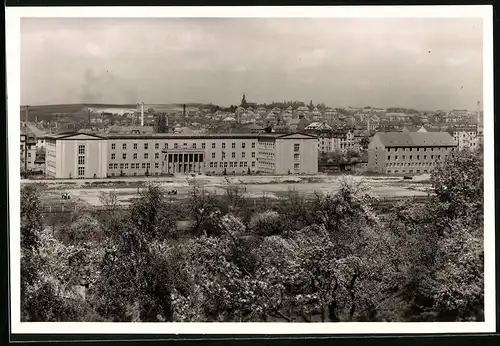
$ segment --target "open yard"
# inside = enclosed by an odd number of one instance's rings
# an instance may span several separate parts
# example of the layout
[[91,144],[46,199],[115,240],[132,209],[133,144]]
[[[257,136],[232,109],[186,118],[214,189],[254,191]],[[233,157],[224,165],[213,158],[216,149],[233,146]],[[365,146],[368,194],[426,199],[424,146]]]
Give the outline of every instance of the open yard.
[[185,198],[194,185],[203,186],[206,190],[220,194],[224,194],[228,186],[237,185],[243,189],[246,197],[256,198],[264,196],[271,198],[278,198],[285,195],[290,190],[305,194],[335,192],[339,187],[342,179],[348,179],[358,182],[362,182],[370,186],[372,193],[381,197],[426,196],[430,187],[424,176],[410,181],[404,180],[400,177],[364,176],[347,176],[349,177],[320,175],[318,176],[228,176],[204,176],[188,177],[184,176],[151,178],[129,178],[88,180],[66,180],[22,181],[22,184],[31,183],[39,183],[43,190],[42,197],[43,204],[50,205],[62,203],[62,193],[69,193],[72,200],[84,204],[96,206],[101,204],[99,197],[102,193],[115,192],[120,203],[127,204],[136,196],[140,188],[146,184],[152,182],[156,183],[167,190],[178,190],[178,195],[172,198]]

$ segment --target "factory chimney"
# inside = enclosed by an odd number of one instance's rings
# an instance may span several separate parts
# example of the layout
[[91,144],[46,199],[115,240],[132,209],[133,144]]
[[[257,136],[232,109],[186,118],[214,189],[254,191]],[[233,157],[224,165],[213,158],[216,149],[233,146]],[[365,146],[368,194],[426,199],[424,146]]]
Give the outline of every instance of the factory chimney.
[[30,106],[26,105],[25,112],[25,128],[28,122],[29,107]]
[[476,131],[476,135],[479,135],[480,129],[480,101],[478,101],[477,104],[477,120]]
[[141,105],[141,126],[144,126],[144,102],[142,102]]
[[478,101],[477,104],[477,123],[479,127],[480,124],[480,101]]
[[134,120],[134,124],[137,124],[139,116],[140,109],[139,104],[139,102],[137,102],[136,105],[136,110]]
[[185,120],[186,116],[186,104],[183,104],[183,117]]

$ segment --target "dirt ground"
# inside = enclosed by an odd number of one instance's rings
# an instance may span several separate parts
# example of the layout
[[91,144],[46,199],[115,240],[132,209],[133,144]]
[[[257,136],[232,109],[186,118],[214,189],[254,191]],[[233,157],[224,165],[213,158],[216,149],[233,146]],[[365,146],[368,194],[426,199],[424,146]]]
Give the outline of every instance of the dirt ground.
[[[256,198],[260,197],[275,198],[281,197],[291,190],[306,194],[317,192],[327,193],[337,191],[343,179],[364,183],[370,186],[372,193],[381,197],[426,196],[431,186],[427,183],[428,177],[420,177],[410,181],[404,180],[400,177],[364,176],[333,176],[319,175],[317,176],[240,176],[236,177],[210,176],[204,176],[188,177],[184,176],[153,178],[138,178],[87,180],[71,180],[67,181],[53,180],[37,181],[42,188],[42,203],[47,204],[65,203],[62,199],[62,193],[69,192],[73,201],[88,205],[99,206],[101,202],[99,197],[103,193],[115,192],[120,203],[127,204],[136,196],[139,190],[145,183],[153,182],[167,190],[177,190],[178,194],[173,198],[185,198],[194,185],[202,186],[208,191],[220,194],[225,193],[227,187],[234,184],[240,186],[244,191],[245,196]],[[22,180],[22,184],[27,182]]]

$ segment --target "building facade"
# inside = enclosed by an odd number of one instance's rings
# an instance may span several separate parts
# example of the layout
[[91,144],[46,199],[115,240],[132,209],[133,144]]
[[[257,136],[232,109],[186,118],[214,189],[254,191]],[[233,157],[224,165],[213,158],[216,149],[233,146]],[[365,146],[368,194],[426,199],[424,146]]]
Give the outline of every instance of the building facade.
[[88,178],[102,178],[107,176],[107,143],[106,138],[92,134],[74,133],[69,133],[46,137],[45,173],[47,177],[56,178],[77,178],[81,179]]
[[349,151],[360,151],[360,141],[362,137],[355,134],[354,131],[348,130],[336,130],[321,128],[309,128],[303,132],[316,136],[318,138],[317,147],[319,153],[326,153],[333,152],[337,151],[342,153],[346,153]]
[[451,130],[454,139],[457,143],[458,147],[458,150],[468,149],[471,150],[477,149],[479,146],[479,140],[477,131],[477,127],[455,127]]
[[35,170],[36,166],[35,164],[37,149],[36,145],[37,143],[36,138],[31,134],[23,131],[20,135],[20,155],[21,169],[23,170],[30,171]]
[[449,155],[453,155],[457,149],[457,145],[452,136],[446,132],[430,132],[426,133],[418,132],[407,133],[399,132],[390,132],[380,133],[376,133],[368,148],[368,171],[386,174],[411,174],[428,173],[441,161],[445,160]]
[[[301,134],[213,134],[193,135],[171,134],[111,134],[104,136],[75,133],[48,137],[46,145],[46,176],[56,178],[100,178],[116,176],[142,176],[147,175],[208,173],[213,174],[254,174],[258,172],[273,174],[287,174],[289,169],[294,174],[317,174],[317,137]],[[295,144],[298,144],[298,152],[294,152]],[[307,150],[312,151],[313,155],[307,155]]]
[[259,137],[259,171],[269,174],[277,175],[296,174],[318,174],[318,153],[317,146],[318,140],[316,136],[300,133],[293,133],[291,134],[284,134],[263,135]]

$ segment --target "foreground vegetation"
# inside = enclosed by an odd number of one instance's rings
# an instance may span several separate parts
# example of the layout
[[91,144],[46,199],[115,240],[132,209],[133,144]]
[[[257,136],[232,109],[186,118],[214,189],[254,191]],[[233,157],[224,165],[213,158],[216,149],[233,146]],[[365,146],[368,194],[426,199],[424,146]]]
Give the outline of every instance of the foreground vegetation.
[[[425,204],[414,204],[409,201],[398,203],[383,217],[370,208],[373,197],[363,185],[345,182],[336,194],[319,195],[307,203],[302,195],[291,193],[272,209],[263,204],[255,206],[242,197],[238,188],[229,189],[225,196],[215,196],[204,191],[202,186],[194,186],[189,199],[184,202],[169,202],[160,188],[151,185],[141,191],[139,198],[125,212],[116,207],[116,196],[109,194],[101,196],[107,208],[104,215],[73,215],[71,221],[56,230],[43,224],[36,186],[22,187],[21,262],[21,311],[23,321],[278,321],[286,322],[347,321],[483,321],[483,186],[482,157],[476,153],[464,152],[436,168],[430,178],[436,194]],[[193,220],[189,232],[177,230],[176,222],[181,214]]]

